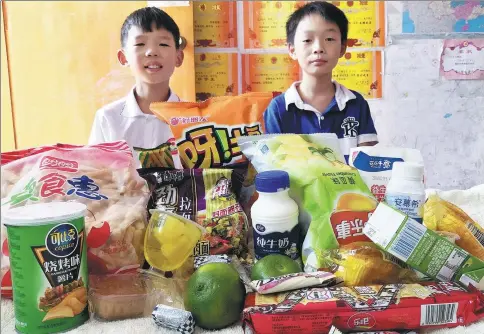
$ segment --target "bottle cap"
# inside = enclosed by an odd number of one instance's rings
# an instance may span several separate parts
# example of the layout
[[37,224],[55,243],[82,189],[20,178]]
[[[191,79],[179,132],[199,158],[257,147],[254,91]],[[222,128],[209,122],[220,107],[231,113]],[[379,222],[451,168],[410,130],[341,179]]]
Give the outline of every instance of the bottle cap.
[[289,188],[290,185],[289,176],[287,172],[279,170],[270,170],[272,171],[267,171],[257,174],[255,182],[255,187],[258,192],[270,193],[274,193]]
[[424,172],[424,166],[420,164],[415,163],[403,162],[394,162],[392,170],[392,178],[395,178],[411,180],[416,180],[420,181],[423,180]]

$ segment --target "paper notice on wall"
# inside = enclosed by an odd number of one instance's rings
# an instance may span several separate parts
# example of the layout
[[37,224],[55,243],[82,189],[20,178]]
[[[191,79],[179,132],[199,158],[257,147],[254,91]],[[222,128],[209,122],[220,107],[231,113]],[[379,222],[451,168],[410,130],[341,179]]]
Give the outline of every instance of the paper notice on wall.
[[147,1],[147,6],[150,7],[179,7],[188,6],[190,5],[190,1]]
[[441,55],[440,70],[441,77],[451,80],[484,80],[484,39],[471,39],[467,40],[459,39],[453,39],[444,41],[443,51]]

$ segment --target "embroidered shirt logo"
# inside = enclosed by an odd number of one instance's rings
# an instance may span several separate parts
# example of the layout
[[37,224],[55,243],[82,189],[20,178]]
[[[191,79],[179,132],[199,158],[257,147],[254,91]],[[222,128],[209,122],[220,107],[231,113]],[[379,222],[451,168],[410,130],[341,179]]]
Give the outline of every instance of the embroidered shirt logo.
[[343,135],[345,138],[348,137],[357,137],[358,133],[357,129],[359,125],[359,122],[353,117],[348,117],[343,120],[341,127],[344,131]]

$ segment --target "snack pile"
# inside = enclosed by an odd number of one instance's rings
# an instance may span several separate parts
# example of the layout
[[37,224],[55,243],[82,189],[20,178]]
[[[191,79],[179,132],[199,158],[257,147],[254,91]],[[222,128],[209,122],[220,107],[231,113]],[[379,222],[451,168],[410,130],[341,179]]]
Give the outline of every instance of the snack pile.
[[[418,150],[383,146],[353,149],[347,165],[335,134],[264,134],[263,114],[273,94],[250,93],[234,97],[213,98],[199,103],[155,103],[152,111],[171,127],[176,140],[157,152],[138,152],[122,141],[89,146],[59,144],[1,154],[2,262],[2,296],[13,298],[14,303],[28,303],[22,277],[28,274],[10,254],[6,231],[15,239],[11,221],[4,219],[3,212],[40,203],[79,202],[88,208],[75,226],[57,216],[58,224],[45,212],[38,225],[50,223],[40,244],[28,249],[40,260],[42,272],[33,284],[38,295],[34,306],[44,318],[27,320],[43,334],[65,319],[76,318],[71,327],[87,320],[87,314],[104,322],[148,316],[159,327],[186,333],[196,332],[196,326],[209,330],[222,329],[241,320],[245,333],[418,333],[421,329],[450,328],[470,324],[484,318],[484,229],[460,208],[434,194],[425,199],[422,156]],[[291,225],[283,215],[264,215],[278,199],[290,198],[294,207]],[[84,276],[71,268],[86,263],[88,269]],[[278,183],[285,177],[283,187],[267,186],[271,176]],[[254,248],[268,251],[256,260]],[[19,243],[10,239],[13,256]],[[259,206],[251,219],[254,200]],[[141,167],[136,169],[138,157],[143,157]],[[75,249],[79,257],[73,257],[69,249]],[[179,156],[183,167],[176,169]],[[17,321],[17,331],[24,332]],[[261,210],[260,203],[269,204]]]

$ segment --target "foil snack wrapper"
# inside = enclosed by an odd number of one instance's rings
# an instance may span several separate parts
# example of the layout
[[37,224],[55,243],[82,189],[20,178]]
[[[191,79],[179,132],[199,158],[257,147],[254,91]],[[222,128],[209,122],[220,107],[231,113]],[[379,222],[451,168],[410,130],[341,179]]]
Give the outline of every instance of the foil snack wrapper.
[[154,321],[158,326],[174,330],[184,334],[192,334],[195,329],[195,321],[191,312],[159,304],[154,309],[152,313],[152,317]]

